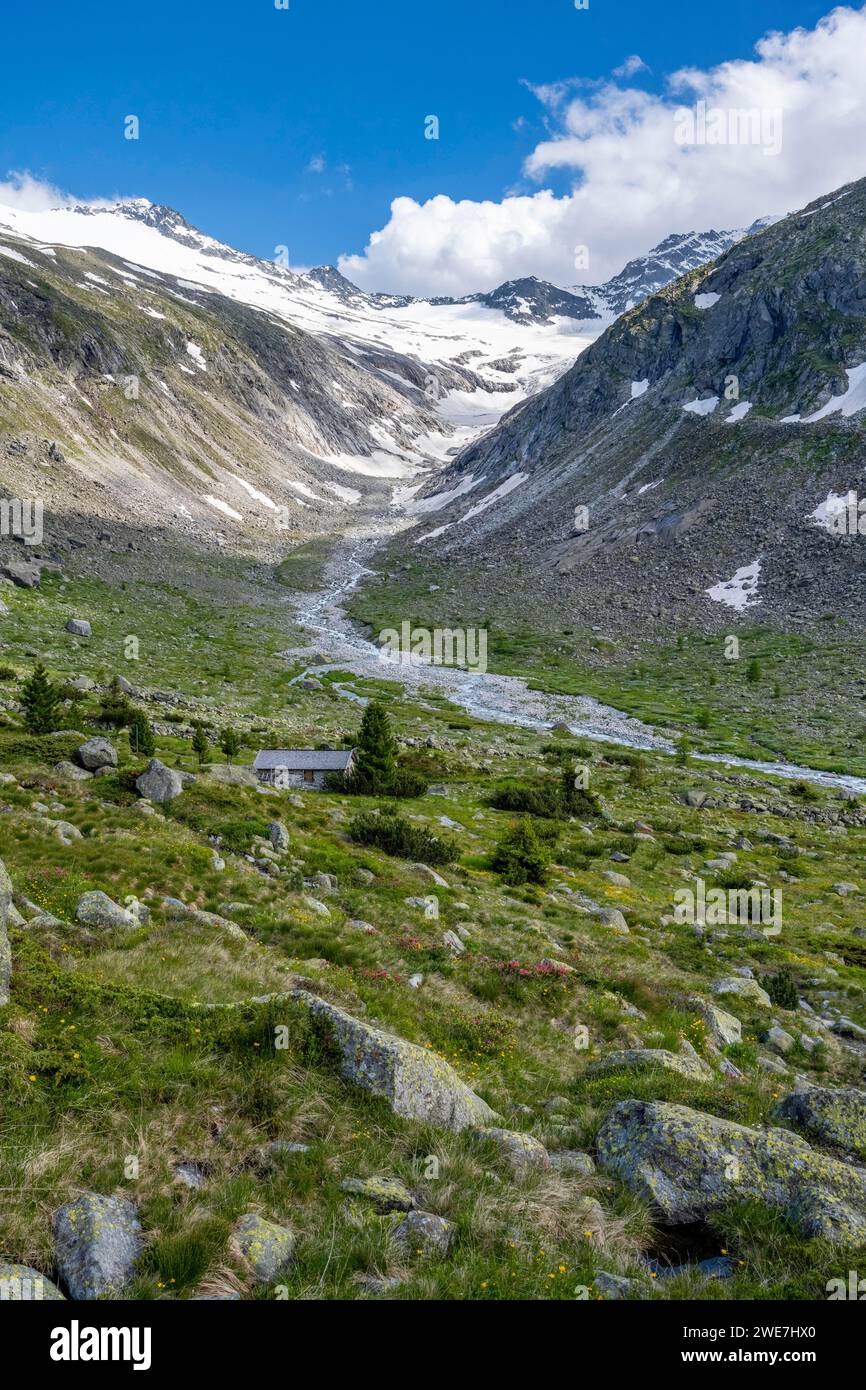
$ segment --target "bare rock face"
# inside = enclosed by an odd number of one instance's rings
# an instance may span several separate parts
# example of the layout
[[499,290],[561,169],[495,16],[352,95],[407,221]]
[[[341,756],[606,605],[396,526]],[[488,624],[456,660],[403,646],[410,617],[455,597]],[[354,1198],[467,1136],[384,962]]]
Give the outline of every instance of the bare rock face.
[[307,991],[295,990],[292,997],[309,1010],[315,1024],[339,1055],[341,1072],[345,1080],[387,1100],[395,1114],[454,1131],[493,1122],[497,1117],[490,1107],[464,1083],[452,1066],[436,1053],[376,1028]]
[[806,1238],[821,1237],[838,1244],[855,1245],[866,1239],[866,1171],[820,1152],[786,1129],[754,1129],[676,1104],[628,1100],[618,1103],[607,1116],[598,1136],[597,1146],[600,1165],[657,1208],[666,1222],[680,1224],[703,1220],[727,1202],[752,1199],[782,1210]]

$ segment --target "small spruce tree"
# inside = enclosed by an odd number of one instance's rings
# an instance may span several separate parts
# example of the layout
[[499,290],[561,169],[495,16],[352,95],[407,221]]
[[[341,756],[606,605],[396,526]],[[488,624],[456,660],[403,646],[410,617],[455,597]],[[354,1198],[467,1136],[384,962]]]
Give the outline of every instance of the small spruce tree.
[[550,850],[538,836],[529,817],[525,815],[508,830],[495,850],[492,859],[492,867],[508,885],[517,886],[529,882],[542,885],[545,881],[550,859]]
[[58,708],[60,701],[59,691],[50,681],[42,663],[37,663],[32,674],[24,684],[21,691],[21,704],[23,709],[25,726],[28,732],[35,734],[51,733],[58,728]]
[[129,727],[130,749],[136,754],[151,758],[156,754],[156,744],[152,728],[146,714],[142,711],[135,711]]
[[201,768],[210,750],[210,745],[202,725],[198,722],[195,726],[192,742],[192,747],[197,757],[199,768]]
[[365,710],[359,732],[357,750],[351,779],[359,789],[372,794],[385,794],[392,790],[396,776],[396,762],[397,746],[386,710],[380,702],[372,700]]
[[241,745],[239,736],[233,728],[228,728],[223,731],[220,741],[220,748],[227,760],[228,765],[231,766],[233,758],[239,753]]

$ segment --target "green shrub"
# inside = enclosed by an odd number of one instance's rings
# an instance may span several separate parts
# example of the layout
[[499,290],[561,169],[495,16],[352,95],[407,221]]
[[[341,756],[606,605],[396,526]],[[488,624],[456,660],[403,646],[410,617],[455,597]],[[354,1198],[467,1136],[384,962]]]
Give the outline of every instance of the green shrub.
[[793,975],[789,967],[782,967],[776,973],[759,976],[759,983],[769,995],[773,1004],[780,1008],[792,1011],[798,1008],[799,992]]
[[415,826],[391,809],[383,809],[381,813],[365,812],[353,818],[348,827],[348,833],[353,842],[372,846],[394,856],[433,865],[454,863],[460,852],[455,841],[434,835],[429,831]]

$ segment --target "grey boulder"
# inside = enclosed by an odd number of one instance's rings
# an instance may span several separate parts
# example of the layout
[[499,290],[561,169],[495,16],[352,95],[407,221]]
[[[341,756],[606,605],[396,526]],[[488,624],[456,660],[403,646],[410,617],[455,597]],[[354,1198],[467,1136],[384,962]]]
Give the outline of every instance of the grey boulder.
[[107,738],[97,736],[86,741],[75,751],[75,756],[81,767],[91,772],[104,767],[117,767],[118,761],[117,751]]
[[140,796],[158,804],[162,804],[172,800],[183,791],[186,779],[180,772],[169,768],[157,758],[152,758],[145,771],[136,780],[136,788]]
[[126,1199],[87,1193],[60,1208],[55,1217],[56,1261],[60,1280],[72,1298],[78,1301],[95,1300],[107,1294],[117,1294],[131,1278],[142,1247],[141,1228],[135,1206]]

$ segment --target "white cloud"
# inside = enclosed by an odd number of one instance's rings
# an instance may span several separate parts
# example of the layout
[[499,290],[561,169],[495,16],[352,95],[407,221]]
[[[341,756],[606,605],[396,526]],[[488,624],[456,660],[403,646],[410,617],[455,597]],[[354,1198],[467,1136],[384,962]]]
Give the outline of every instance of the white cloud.
[[[836,8],[813,28],[770,33],[756,45],[754,59],[734,59],[707,70],[688,68],[670,75],[662,96],[615,83],[559,83],[533,88],[555,130],[528,156],[523,174],[539,184],[555,169],[572,174],[572,190],[559,196],[548,188],[511,194],[500,201],[455,201],[443,193],[422,204],[407,196],[394,199],[388,224],[372,234],[362,254],[341,257],[340,270],[365,288],[420,293],[460,294],[492,287],[506,279],[534,273],[559,284],[602,281],[670,232],[744,226],[764,214],[783,214],[864,174],[862,150],[866,147],[866,88],[861,59],[866,47],[866,6],[862,9]],[[763,118],[763,143],[677,143],[678,112],[699,102],[725,113],[754,110]],[[590,269],[574,269],[575,246],[589,247]]]
[[613,75],[618,78],[628,78],[634,76],[639,72],[648,70],[648,65],[641,59],[639,55],[634,54],[627,57],[622,64],[613,70]]
[[7,171],[6,181],[0,181],[0,206],[9,207],[26,212],[40,212],[56,208],[78,206],[108,207],[116,203],[118,199],[103,199],[83,200],[61,190],[47,181],[40,180],[27,171]]
[[326,162],[323,155],[316,155],[311,158],[307,167],[307,172],[319,174],[325,172]]

